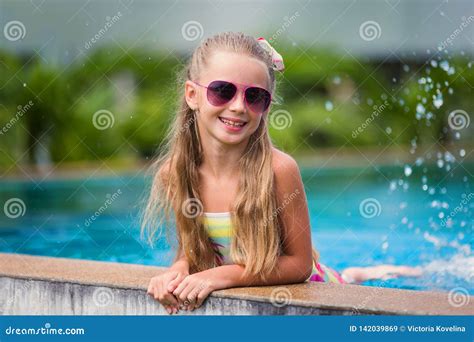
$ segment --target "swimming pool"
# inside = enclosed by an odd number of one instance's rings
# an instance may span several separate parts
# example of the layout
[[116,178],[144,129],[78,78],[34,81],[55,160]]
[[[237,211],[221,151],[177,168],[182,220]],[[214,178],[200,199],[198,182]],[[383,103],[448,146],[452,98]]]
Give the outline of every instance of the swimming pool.
[[[322,262],[340,271],[349,266],[367,266],[385,263],[402,264],[425,267],[424,277],[418,278],[404,278],[366,282],[367,285],[423,290],[448,290],[462,288],[473,294],[474,265],[472,232],[473,228],[472,208],[474,204],[471,184],[474,165],[465,163],[460,167],[454,167],[449,173],[435,165],[431,166],[414,167],[408,171],[403,165],[396,167],[322,169],[301,168],[311,217],[313,243],[320,252]],[[47,181],[0,181],[0,203],[3,209],[0,218],[0,251],[4,252],[168,266],[172,258],[169,248],[162,238],[153,249],[140,240],[137,219],[138,206],[147,181],[142,173],[117,176]]]

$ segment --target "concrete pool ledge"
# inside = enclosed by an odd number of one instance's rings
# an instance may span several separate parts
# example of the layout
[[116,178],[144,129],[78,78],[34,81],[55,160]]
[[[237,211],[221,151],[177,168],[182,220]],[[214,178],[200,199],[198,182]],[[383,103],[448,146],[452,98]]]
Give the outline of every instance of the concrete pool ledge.
[[[167,315],[161,305],[146,294],[148,280],[163,271],[167,268],[138,265],[70,259],[0,253],[0,314],[7,315]],[[205,315],[338,315],[367,314],[412,315],[474,315],[474,296],[465,296],[461,302],[444,292],[414,291],[351,285],[312,283],[275,286],[236,288],[213,292],[201,308],[192,312],[182,311],[181,314]]]

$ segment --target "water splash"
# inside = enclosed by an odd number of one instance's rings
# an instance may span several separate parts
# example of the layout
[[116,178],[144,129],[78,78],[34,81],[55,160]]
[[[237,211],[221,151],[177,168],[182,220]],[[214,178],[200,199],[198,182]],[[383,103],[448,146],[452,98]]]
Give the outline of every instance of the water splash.
[[[467,282],[472,284],[473,278],[474,261],[474,257],[470,256],[465,256],[464,253],[458,253],[452,257],[448,260],[435,260],[424,266],[423,268],[424,272],[436,274],[438,279],[443,276],[447,276],[450,275],[464,280]],[[440,242],[441,246],[444,242]]]
[[444,102],[443,101],[443,97],[441,93],[439,93],[435,96],[433,96],[433,105],[438,109],[442,106]]
[[328,111],[332,111],[334,107],[332,102],[328,100],[328,101],[325,102],[325,109]]
[[412,173],[412,169],[409,165],[405,165],[404,169],[404,173],[406,177],[409,177]]

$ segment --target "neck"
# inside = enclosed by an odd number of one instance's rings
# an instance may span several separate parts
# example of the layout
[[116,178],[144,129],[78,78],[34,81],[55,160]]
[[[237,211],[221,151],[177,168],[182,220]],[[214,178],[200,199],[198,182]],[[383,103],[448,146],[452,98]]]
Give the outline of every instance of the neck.
[[239,170],[239,162],[244,153],[248,140],[248,139],[239,144],[232,145],[228,144],[224,144],[212,138],[210,139],[201,139],[203,150],[203,156],[204,154],[203,162],[200,169],[217,179],[221,179],[231,177],[237,174]]

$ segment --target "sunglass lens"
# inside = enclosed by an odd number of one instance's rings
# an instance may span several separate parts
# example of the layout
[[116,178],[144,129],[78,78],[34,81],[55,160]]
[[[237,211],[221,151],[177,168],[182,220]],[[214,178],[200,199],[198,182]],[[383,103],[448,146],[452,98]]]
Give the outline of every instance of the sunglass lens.
[[245,95],[246,100],[251,110],[257,113],[263,113],[269,106],[271,101],[271,97],[270,93],[266,90],[262,88],[254,87],[247,88]]
[[209,102],[213,105],[217,106],[221,106],[230,101],[235,95],[237,90],[235,85],[231,83],[223,81],[214,81],[209,84],[207,94]]

